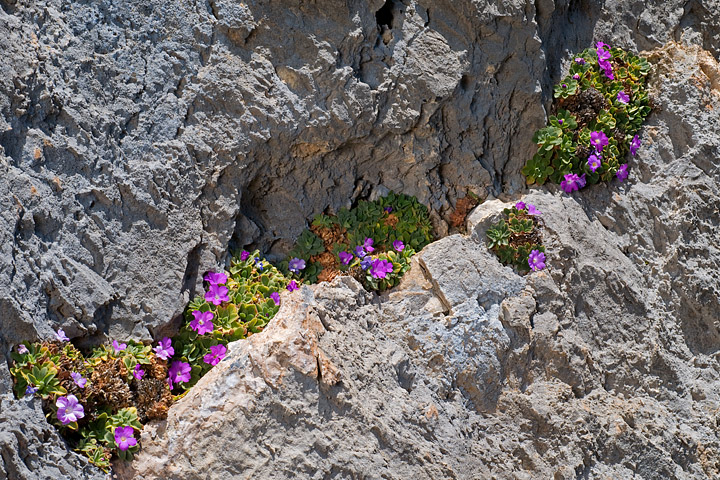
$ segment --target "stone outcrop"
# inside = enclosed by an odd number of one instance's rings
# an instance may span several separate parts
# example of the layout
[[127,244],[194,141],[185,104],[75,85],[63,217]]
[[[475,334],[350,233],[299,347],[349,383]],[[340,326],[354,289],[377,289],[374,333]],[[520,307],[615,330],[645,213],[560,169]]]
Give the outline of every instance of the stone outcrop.
[[[172,331],[187,300],[197,292],[203,272],[224,262],[228,246],[253,245],[280,256],[311,215],[392,189],[414,195],[433,209],[438,233],[448,232],[443,217],[467,190],[509,201],[526,192],[519,169],[533,152],[531,133],[545,122],[545,108],[569,55],[598,40],[647,53],[654,66],[650,84],[655,108],[643,132],[643,146],[625,185],[596,186],[565,198],[550,185],[526,196],[546,213],[549,271],[522,278],[497,264],[478,242],[497,204],[483,204],[472,218],[469,237],[451,236],[426,248],[402,288],[374,300],[348,281],[304,290],[299,304],[286,308],[272,332],[230,350],[238,371],[231,376],[259,397],[243,407],[255,417],[228,416],[226,426],[260,429],[245,466],[260,474],[277,462],[273,477],[338,475],[440,478],[506,477],[511,478],[629,478],[713,478],[719,468],[717,431],[720,248],[717,233],[719,212],[720,4],[716,1],[639,2],[474,1],[266,2],[79,2],[0,0],[0,350],[5,356],[18,341],[49,337],[60,325],[83,346],[117,338],[149,339]],[[33,406],[12,399],[5,357],[0,362],[1,475],[24,478],[84,478],[95,474],[67,449]],[[135,470],[150,479],[160,464],[189,479],[184,466],[201,456],[192,446],[172,458],[148,455],[185,429],[182,411],[203,412],[210,395],[221,409],[227,360],[172,410],[167,424],[147,431]],[[239,451],[246,448],[242,435],[224,438]],[[220,451],[215,469],[230,468]],[[274,347],[296,345],[286,357]]]

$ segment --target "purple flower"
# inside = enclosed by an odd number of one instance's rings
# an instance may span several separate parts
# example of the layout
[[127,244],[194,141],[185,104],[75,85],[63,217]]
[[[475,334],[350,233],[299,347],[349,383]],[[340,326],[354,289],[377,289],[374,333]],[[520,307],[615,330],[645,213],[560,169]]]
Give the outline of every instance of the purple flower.
[[576,73],[577,74],[574,74],[572,78],[576,80],[579,80],[580,79],[580,75]]
[[17,352],[20,354],[26,354],[30,352],[24,344],[20,344],[17,348]]
[[134,429],[130,425],[125,427],[118,427],[115,429],[114,436],[115,442],[119,450],[125,451],[132,447],[137,445],[137,441],[134,437]]
[[174,355],[174,349],[171,345],[171,338],[166,337],[158,342],[158,346],[155,347],[154,350],[157,357],[164,360],[168,360],[170,358]]
[[606,48],[610,46],[608,45],[603,42],[600,41],[596,43],[596,49],[600,49],[604,50]]
[[360,265],[362,270],[367,270],[372,265],[373,261],[373,259],[369,256],[365,256],[367,257],[364,257]]
[[280,300],[279,293],[277,292],[272,292],[270,296],[270,297],[274,302],[277,306],[278,305],[280,304]]
[[527,209],[526,208],[526,204],[524,202],[520,201],[518,201],[515,205],[515,207],[518,211]]
[[305,260],[295,257],[290,260],[288,266],[290,271],[297,274],[306,267],[306,263]]
[[604,63],[609,61],[612,57],[611,53],[603,48],[602,47],[598,47],[597,51],[598,61],[600,63]]
[[31,384],[29,384],[26,389],[25,394],[27,396],[34,396],[34,394],[38,391],[38,387],[35,387]]
[[616,173],[616,175],[620,182],[622,182],[627,179],[628,175],[628,164],[622,164],[618,169]]
[[248,259],[250,254],[248,251],[244,250],[243,249],[240,255],[240,260],[243,261],[247,260]]
[[359,258],[361,258],[365,257],[366,253],[361,245],[359,245],[355,247],[354,251],[355,255]]
[[77,397],[73,395],[69,395],[65,397],[59,397],[56,402],[57,408],[58,406],[57,417],[63,425],[67,425],[78,420],[79,419],[84,417],[84,409],[82,405],[78,403]]
[[142,369],[140,364],[136,364],[135,369],[134,367],[133,375],[138,381],[141,380],[145,373],[146,372]]
[[587,165],[588,165],[592,172],[594,172],[601,166],[601,162],[600,157],[599,159],[597,155],[593,154],[588,157]]
[[56,333],[56,339],[59,341],[67,342],[70,340],[69,339],[66,335],[63,329],[59,329]]
[[618,91],[617,97],[616,97],[619,102],[626,104],[629,102],[629,97],[624,91],[620,91],[619,93]]
[[576,174],[565,174],[564,179],[561,183],[561,189],[566,193],[571,193],[575,191],[579,190],[579,183],[580,177]]
[[264,269],[263,261],[258,257],[255,257],[255,266],[258,270],[262,272]]
[[217,365],[226,355],[227,349],[224,345],[220,344],[218,345],[210,347],[211,353],[206,354],[203,358],[204,362],[213,366]]
[[578,186],[580,189],[585,187],[586,185],[586,174],[583,174],[578,177],[577,182]]
[[291,292],[298,289],[299,288],[295,280],[292,280],[287,286],[287,290]]
[[113,347],[116,353],[124,350],[127,346],[127,344],[123,343],[118,343],[117,340],[114,340],[112,344]]
[[393,211],[393,207],[391,206],[389,206],[384,208],[384,211],[389,214]]
[[562,88],[567,88],[567,84],[563,83],[562,86]]
[[189,324],[190,328],[196,331],[199,335],[203,335],[206,333],[211,333],[214,329],[214,325],[212,321],[214,317],[213,311],[203,312],[195,310],[191,312],[194,318]]
[[637,151],[641,145],[641,141],[638,135],[635,135],[632,140],[630,146],[630,153],[634,156],[636,155]]
[[537,250],[532,250],[529,256],[528,261],[530,267],[533,271],[537,271],[545,268],[545,254]]
[[537,210],[535,206],[531,204],[528,204],[527,207],[527,211],[529,215],[539,215],[543,214],[541,212]]
[[353,255],[344,251],[343,251],[338,254],[342,264],[348,265],[353,258]]
[[203,279],[208,282],[212,285],[219,285],[223,284],[227,282],[227,276],[223,273],[208,272]]
[[169,382],[172,389],[172,382],[177,384],[190,381],[191,377],[191,367],[189,363],[178,361],[174,361],[168,371]]
[[393,265],[390,261],[377,259],[372,262],[372,266],[370,268],[370,274],[375,278],[386,278],[386,274],[393,272]]
[[609,144],[608,138],[604,132],[600,131],[592,131],[591,134],[591,145],[593,145],[598,152],[601,152],[605,146]]
[[71,372],[71,376],[74,382],[79,388],[83,388],[86,386],[87,380],[86,378],[82,377],[82,375],[78,373],[74,372]]
[[374,240],[371,238],[365,238],[363,246],[365,251],[368,253],[372,253],[375,250],[373,246]]
[[575,57],[575,62],[580,65],[583,65],[587,62],[581,57],[577,57],[576,59]]
[[403,242],[399,240],[395,240],[393,243],[393,248],[398,252],[402,252],[405,247],[404,243]]
[[599,61],[599,66],[603,71],[606,77],[610,79],[610,80],[614,80],[614,75],[612,72],[612,66],[609,61]]
[[228,294],[228,288],[223,286],[215,285],[210,285],[208,290],[204,297],[207,302],[211,302],[216,306],[220,305],[222,302],[230,300]]

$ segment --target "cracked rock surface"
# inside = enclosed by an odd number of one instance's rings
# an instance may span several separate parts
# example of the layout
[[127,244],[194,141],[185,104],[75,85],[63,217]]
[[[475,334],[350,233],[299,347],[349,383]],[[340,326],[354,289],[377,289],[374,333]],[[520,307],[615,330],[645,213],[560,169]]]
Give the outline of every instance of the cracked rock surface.
[[[650,84],[655,108],[643,130],[643,144],[626,183],[595,186],[567,198],[550,186],[526,194],[545,213],[548,272],[522,277],[499,265],[478,241],[501,201],[483,203],[471,218],[470,237],[450,236],[426,248],[402,287],[376,300],[346,280],[303,291],[276,344],[299,342],[289,359],[259,345],[262,338],[231,348],[236,380],[259,398],[244,406],[254,417],[228,416],[228,425],[255,428],[258,439],[245,467],[268,478],[305,477],[470,478],[712,478],[718,475],[719,250],[720,8],[718,1],[519,1],[267,1],[91,2],[0,0],[0,340],[0,478],[84,478],[96,475],[64,445],[33,406],[12,399],[6,359],[11,347],[21,341],[50,338],[59,326],[82,347],[117,338],[149,340],[172,332],[189,298],[199,292],[203,272],[223,265],[229,247],[253,246],[281,257],[312,215],[393,190],[413,195],[432,208],[438,233],[448,232],[443,217],[466,191],[513,201],[527,193],[519,169],[534,152],[531,134],[545,123],[553,83],[559,79],[569,55],[599,41],[647,53],[654,67]],[[184,430],[178,411],[215,393],[221,375],[215,373],[174,408],[166,426],[147,434],[142,447],[151,453]],[[161,464],[187,479],[190,449],[174,458],[142,456],[131,468],[151,479]],[[217,452],[217,467],[228,469],[227,452]],[[321,321],[291,326],[288,321],[315,316]],[[239,451],[250,446],[238,443],[245,433],[228,441]]]

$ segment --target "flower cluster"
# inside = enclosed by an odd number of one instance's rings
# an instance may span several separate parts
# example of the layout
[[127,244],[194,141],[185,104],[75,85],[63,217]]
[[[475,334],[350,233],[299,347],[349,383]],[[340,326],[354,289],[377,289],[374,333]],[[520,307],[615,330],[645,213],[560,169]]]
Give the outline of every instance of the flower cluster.
[[355,276],[369,289],[383,290],[396,284],[409,267],[409,258],[432,240],[428,208],[419,203],[416,198],[392,193],[373,202],[361,201],[353,209],[342,209],[335,215],[319,215],[315,217],[311,228],[301,234],[289,256],[291,260],[285,265],[279,265],[291,275],[308,283],[330,280],[339,274],[346,273]]
[[527,163],[522,171],[527,178],[528,184],[542,184],[548,180],[560,184],[563,192],[570,193],[591,184],[616,178],[621,182],[627,178],[628,164],[624,159],[627,153],[636,155],[641,143],[638,132],[650,110],[646,81],[650,68],[646,60],[617,48],[612,48],[599,41],[595,48],[585,50],[571,65],[567,76],[555,88],[555,114],[550,116],[548,126],[536,132],[533,141],[539,146],[538,151]]
[[[75,348],[61,328],[53,341],[20,344],[12,355],[14,363],[10,370],[14,380],[14,390],[18,397],[40,398],[48,419],[64,433],[72,434],[67,438],[75,444],[76,450],[86,455],[91,462],[106,471],[110,469],[110,460],[113,454],[128,460],[139,448],[132,432],[142,429],[142,422],[164,418],[173,399],[165,381],[167,366],[161,355],[173,355],[169,339],[160,342],[153,353],[151,346],[129,341],[120,343],[116,340],[110,344],[96,347],[87,357]],[[120,436],[112,436],[119,431]]]
[[531,270],[536,271],[545,268],[545,256],[539,227],[543,224],[540,218],[541,213],[534,205],[519,201],[513,207],[504,209],[504,213],[507,217],[488,229],[486,233],[489,248],[496,253],[503,264],[513,266],[523,272]]
[[[225,357],[228,343],[261,331],[278,310],[281,302],[280,292],[286,290],[291,292],[299,287],[298,280],[291,280],[260,256],[259,251],[249,252],[244,250],[231,260],[230,270],[223,272],[209,272],[203,277],[207,284],[206,292],[189,303],[186,313],[186,322],[176,337],[163,339],[156,348],[157,355],[170,360],[167,383],[173,391],[180,394],[190,388],[204,375]],[[288,263],[290,274],[295,276],[306,268],[305,260],[293,257]]]

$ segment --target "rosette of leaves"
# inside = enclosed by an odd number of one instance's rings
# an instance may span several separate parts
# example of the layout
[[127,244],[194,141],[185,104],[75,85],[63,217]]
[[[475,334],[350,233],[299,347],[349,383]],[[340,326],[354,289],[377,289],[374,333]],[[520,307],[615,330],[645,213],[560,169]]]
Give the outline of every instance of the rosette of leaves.
[[[336,258],[338,253],[342,251],[352,252],[356,246],[363,245],[366,238],[373,238],[373,247],[379,252],[392,251],[392,242],[399,240],[414,251],[419,251],[433,240],[432,231],[428,208],[420,203],[415,197],[391,192],[389,194],[374,201],[360,200],[355,207],[348,209],[344,208],[339,210],[336,215],[320,214],[315,217],[311,229],[305,230],[298,239],[294,247],[288,254],[288,258],[298,257],[306,261],[306,267],[296,277],[308,283],[315,283],[322,269],[326,267],[329,259]],[[278,265],[286,275],[291,276],[286,261]],[[343,272],[343,267],[336,261],[334,267]],[[320,262],[325,261],[325,267]]]
[[115,441],[114,434],[116,428],[131,426],[138,434],[143,427],[138,418],[137,410],[134,406],[120,409],[117,413],[112,414],[107,410],[98,413],[88,425],[80,431],[80,438],[76,450],[85,454],[91,462],[108,473],[111,465],[110,461],[113,454],[126,461],[131,461],[136,453],[140,448],[139,444],[131,447],[126,450],[120,450]]
[[526,272],[530,270],[528,259],[532,250],[545,251],[541,243],[540,224],[541,220],[536,216],[529,215],[526,209],[519,210],[514,206],[503,210],[507,218],[501,220],[486,231],[486,235],[488,239],[488,248],[495,253],[504,265],[515,267],[519,272]]
[[[566,174],[585,174],[588,184],[611,180],[624,160],[633,138],[638,132],[651,109],[646,84],[646,78],[650,70],[650,64],[644,59],[618,48],[610,49],[614,79],[608,78],[601,69],[598,60],[597,49],[589,48],[584,51],[572,62],[568,73],[554,89],[554,114],[549,117],[549,124],[535,133],[532,141],[538,145],[538,151],[526,164],[522,171],[528,183],[541,185],[548,181],[560,183]],[[593,131],[603,132],[610,142],[602,150],[602,166],[594,171],[587,164],[589,156],[594,153],[590,140]],[[630,97],[627,103],[621,102],[617,97],[621,91]]]
[[[9,369],[14,380],[14,390],[18,398],[22,398],[29,384],[39,389],[36,393],[45,401],[53,402],[58,397],[67,394],[67,390],[60,384],[58,365],[62,356],[59,350],[59,346],[48,342],[43,343],[33,343],[28,346],[28,353],[22,354],[13,352],[11,356],[14,361],[13,366]],[[75,350],[73,346],[69,344],[63,347],[63,351],[70,353]]]
[[[230,301],[217,306],[207,302],[203,296],[198,296],[190,302],[185,312],[185,322],[178,334],[173,340],[176,355],[173,359],[189,363],[191,367],[191,380],[174,386],[178,390],[187,391],[213,367],[204,361],[203,357],[210,353],[210,347],[221,344],[226,345],[230,342],[246,338],[251,334],[261,332],[278,311],[279,307],[270,296],[274,293],[278,293],[287,287],[289,280],[275,267],[263,260],[261,270],[254,259],[261,257],[257,250],[250,254],[246,260],[241,260],[238,255],[232,258],[226,285]],[[192,311],[213,312],[214,331],[200,335],[189,326],[193,318]]]

